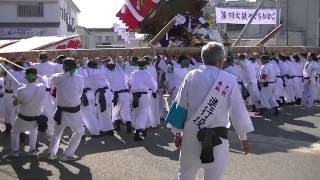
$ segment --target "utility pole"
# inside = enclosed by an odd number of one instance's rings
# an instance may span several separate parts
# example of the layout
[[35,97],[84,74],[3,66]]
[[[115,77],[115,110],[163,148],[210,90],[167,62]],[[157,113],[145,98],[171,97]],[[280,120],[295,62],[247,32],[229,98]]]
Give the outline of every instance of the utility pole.
[[287,8],[286,11],[287,9],[286,15],[287,13],[286,17],[287,25],[286,23],[287,27],[286,29],[287,33],[287,43],[286,43],[288,47],[289,45],[289,0],[287,0],[287,6],[286,4]]
[[243,35],[247,30],[249,26],[252,22],[259,11],[263,4],[264,0],[261,0],[256,9],[255,10],[254,14],[252,16],[241,32],[234,43],[233,46],[235,46],[240,42]]
[[[280,3],[279,5],[280,1],[281,0],[276,0],[276,8],[277,16],[277,20],[276,24],[278,24],[275,26],[279,27],[280,23],[281,14],[280,9]],[[279,33],[277,31],[275,38],[275,42],[277,47],[279,44]]]

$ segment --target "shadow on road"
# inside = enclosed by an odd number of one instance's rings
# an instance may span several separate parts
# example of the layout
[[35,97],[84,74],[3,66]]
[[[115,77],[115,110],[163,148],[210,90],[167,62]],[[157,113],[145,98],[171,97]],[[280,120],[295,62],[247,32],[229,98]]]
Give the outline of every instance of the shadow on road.
[[[318,114],[320,113],[320,109],[319,106],[312,108],[307,109],[299,106],[284,107],[279,116],[273,116],[271,112],[267,113],[264,117],[251,117],[255,128],[255,130],[251,135],[249,139],[252,141],[252,153],[257,154],[263,154],[277,152],[288,152],[289,150],[301,148],[306,148],[310,147],[314,143],[319,142],[320,138],[319,134],[314,133],[310,132],[315,129],[319,128],[320,122],[317,126],[317,121],[320,121]],[[233,152],[237,152],[241,151],[239,142],[235,139],[231,139],[230,148]],[[260,135],[264,137],[264,141],[261,139],[255,138],[256,135]]]
[[[319,136],[315,132],[320,125],[319,110],[319,106],[308,110],[298,106],[293,107],[286,107],[282,110],[280,115],[277,117],[267,114],[263,117],[251,117],[256,131],[250,135],[250,139],[252,148],[252,153],[257,154],[264,154],[276,152],[287,152],[291,150],[303,147],[307,148],[313,144],[319,142]],[[106,152],[122,150],[140,147],[144,147],[148,152],[155,156],[164,157],[177,161],[179,152],[173,146],[173,136],[169,129],[165,128],[164,124],[159,128],[149,130],[147,138],[141,142],[135,142],[133,139],[133,134],[128,134],[123,131],[114,137],[101,137],[93,139],[89,137],[83,139],[76,153],[81,157],[92,154]],[[3,173],[14,178],[24,179],[30,177],[39,177],[36,179],[49,179],[52,175],[56,173],[43,166],[51,166],[59,171],[60,179],[92,179],[91,168],[79,162],[64,163],[57,161],[48,161],[46,158],[46,151],[42,151],[39,159],[33,159],[23,155],[18,159],[12,159],[8,157],[9,147],[9,136],[0,135],[0,148],[4,149],[0,153],[0,167],[3,165],[10,165],[16,174],[10,174],[12,171],[7,172],[0,168],[0,173]],[[233,153],[240,153],[240,148],[239,139],[231,132],[230,141],[230,151]],[[62,141],[65,144],[68,140],[68,136],[71,132],[66,132]],[[40,142],[44,142],[48,146],[48,141],[41,137],[39,137]],[[42,148],[46,149],[47,147]]]

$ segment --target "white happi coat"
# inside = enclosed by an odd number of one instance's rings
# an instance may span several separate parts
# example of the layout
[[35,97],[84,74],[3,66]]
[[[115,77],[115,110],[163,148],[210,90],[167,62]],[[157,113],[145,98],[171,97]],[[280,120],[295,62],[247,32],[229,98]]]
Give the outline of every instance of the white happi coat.
[[285,88],[284,86],[284,88],[286,97],[285,95],[285,101],[288,103],[290,103],[294,101],[294,98],[292,94],[293,94],[291,89],[288,87],[291,87],[292,83],[291,79],[289,79],[285,76],[289,74],[289,70],[288,63],[286,63],[286,61],[279,60],[278,67],[279,65],[280,72],[280,76],[283,77],[284,81]]
[[[14,102],[13,96],[16,94],[17,90],[20,86],[9,74],[7,74],[4,79],[4,86],[5,90],[11,90],[14,92],[12,93],[5,93],[3,98],[4,104],[4,115],[5,123],[13,125],[14,124],[17,111],[17,107],[13,105],[13,100]],[[25,73],[23,71],[19,71],[9,70],[9,71],[14,77],[17,80],[21,83],[26,83],[25,77]]]
[[315,95],[315,99],[320,101],[320,59],[316,62],[317,66],[317,79],[316,86]]
[[175,77],[175,89],[173,93],[173,98],[175,98],[179,89],[179,88],[186,76],[190,71],[192,69],[188,68],[182,68],[178,66],[177,65],[174,69],[173,73]]
[[[88,100],[88,106],[81,105],[81,112],[83,116],[83,120],[82,118],[84,124],[87,128],[91,135],[98,135],[100,134],[99,130],[99,126],[97,116],[97,112],[95,106],[95,98],[94,91],[92,88],[91,90],[87,90],[86,95],[86,96]],[[89,88],[91,87],[90,82],[89,75],[88,77],[87,67],[82,67],[78,69],[77,70],[77,74],[82,76],[84,80],[84,88]]]
[[87,70],[88,74],[88,78],[90,82],[90,88],[95,92],[100,88],[108,87],[108,89],[106,89],[105,97],[106,101],[106,110],[103,112],[101,112],[101,108],[99,102],[99,93],[95,93],[95,100],[98,117],[99,130],[104,132],[109,131],[114,129],[112,121],[112,100],[113,96],[111,91],[110,88],[109,82],[107,80],[107,73],[106,68],[102,67],[100,68],[95,69],[89,68]]
[[238,84],[240,91],[242,87],[240,83],[242,82],[243,84],[243,82],[240,76],[241,76],[241,69],[239,67],[233,66],[229,66],[223,70],[225,71],[233,75],[233,76],[237,77]]
[[[132,89],[130,89],[132,93],[139,92],[145,92],[149,93],[150,88],[152,92],[156,92],[157,88],[157,84],[155,79],[152,76],[147,70],[135,70],[129,77],[129,84],[131,88]],[[139,107],[135,108],[132,109],[133,113],[133,123],[135,127],[135,129],[141,129],[143,130],[147,128],[148,124],[149,117],[148,114],[146,114],[149,110],[151,103],[150,99],[147,94],[142,94],[139,100]]]
[[[17,89],[16,96],[19,103],[18,113],[25,116],[29,116],[33,117],[42,115],[44,111],[45,98],[46,94],[46,85],[42,83],[28,83]],[[11,151],[18,151],[20,142],[19,139],[21,133],[26,131],[30,131],[29,138],[29,143],[30,149],[35,150],[36,148],[36,144],[38,132],[38,126],[37,121],[33,121],[29,122],[22,119],[17,116],[11,132]]]
[[292,78],[294,75],[295,70],[295,66],[294,62],[291,61],[291,59],[287,59],[285,63],[287,64],[287,74],[291,77],[288,79],[287,77],[286,80],[287,78],[286,82],[287,80],[286,86],[287,84],[286,89],[285,87],[288,97],[289,98],[290,98],[289,102],[295,102],[295,92],[291,90],[294,88],[294,79]]
[[286,95],[285,94],[284,86],[284,82],[280,74],[280,70],[277,62],[275,61],[277,60],[272,60],[271,62],[273,66],[274,71],[276,76],[276,87],[275,91],[277,100],[280,100],[281,96],[283,99]]
[[[238,84],[236,78],[228,73],[212,66],[201,66],[201,68],[191,71],[186,77],[180,88],[175,101],[179,107],[185,111],[186,115],[186,119],[184,123],[182,143],[180,155],[180,162],[179,179],[183,180],[186,179],[196,179],[198,169],[202,167],[205,168],[205,179],[221,179],[225,168],[228,162],[229,146],[228,140],[222,139],[222,144],[214,147],[214,155],[215,161],[206,165],[202,164],[200,159],[201,149],[201,143],[197,140],[198,126],[192,118],[194,114],[205,100],[209,92],[216,83],[217,77],[221,77],[220,79],[224,87],[229,86],[229,94],[227,95],[225,103],[220,105],[220,108],[215,109],[216,116],[212,119],[209,118],[208,122],[202,125],[201,128],[207,127],[208,128],[223,127],[230,128],[230,119],[235,130],[242,140],[246,139],[246,134],[254,129],[240,91],[237,85]],[[175,121],[176,117],[174,114],[172,121]],[[174,128],[173,131],[177,132],[179,129]],[[168,117],[166,121],[168,122]]]
[[317,66],[315,62],[313,61],[309,62],[307,62],[304,67],[303,73],[304,79],[304,84],[302,96],[302,100],[301,104],[304,106],[308,107],[312,107],[314,105],[316,86],[316,82],[315,78],[317,73]]
[[127,62],[128,63],[123,64],[123,69],[127,76],[129,77],[133,71],[137,70],[137,68],[136,67],[131,65]]
[[300,61],[298,62],[293,62],[293,77],[292,82],[294,97],[297,98],[301,99],[302,95],[303,87],[303,69],[304,67],[302,62]]
[[[117,120],[123,120],[123,122],[131,122],[131,109],[130,105],[131,99],[131,94],[129,93],[119,93],[118,102],[117,101],[117,106],[112,105],[112,120],[113,122]],[[123,90],[129,89],[128,84],[128,77],[127,75],[118,64],[116,64],[116,68],[112,71],[106,69],[107,74],[106,75],[110,88],[113,92]]]
[[[275,73],[273,64],[270,62],[263,65],[262,66],[260,72],[260,80],[258,80],[262,83],[261,86],[261,91],[260,89],[261,94],[261,98],[265,107],[266,108],[270,109],[273,108],[278,107],[276,92],[276,73]],[[267,87],[265,87],[264,88],[263,83],[267,83]]]
[[249,92],[250,96],[251,103],[257,107],[258,108],[263,107],[263,105],[261,101],[261,96],[258,87],[257,81],[257,76],[256,65],[246,59],[247,60],[241,60],[240,63],[241,70],[241,74],[243,78],[243,82]]
[[[0,77],[0,107],[4,107],[4,96],[5,90],[4,85],[4,81],[3,77]],[[0,123],[4,123],[5,112],[5,108],[0,108]]]
[[[152,95],[152,92],[149,91],[148,97],[149,97],[151,104],[149,108],[148,114],[149,118],[149,121],[148,126],[153,127],[157,127],[159,124],[160,126],[160,119],[159,104],[159,100],[160,98],[158,93],[157,93],[157,97],[155,99]],[[147,70],[151,75],[152,77],[155,81],[158,84],[158,74],[156,68],[153,64],[149,64],[151,65],[148,65]],[[159,90],[157,89],[156,91],[156,92]],[[157,87],[159,86],[157,84]]]
[[[61,137],[66,127],[70,127],[73,133],[70,140],[68,145],[64,152],[64,155],[69,156],[73,156],[80,143],[81,139],[85,132],[83,126],[83,122],[82,118],[81,111],[75,113],[61,112],[61,125],[56,125],[55,129],[54,134],[51,139],[48,151],[51,155],[56,155],[58,151]],[[52,76],[51,82],[53,86],[57,87],[56,99],[57,101],[57,106],[64,107],[75,107],[81,104],[81,97],[83,92],[84,86],[84,82],[82,76],[78,75],[70,76],[69,73],[59,73]]]
[[158,90],[159,108],[159,115],[161,119],[164,119],[166,117],[167,113],[166,109],[167,105],[167,101],[165,99],[164,95],[166,87],[165,78],[167,70],[167,66],[166,65],[162,59],[160,59],[160,62],[158,64]]

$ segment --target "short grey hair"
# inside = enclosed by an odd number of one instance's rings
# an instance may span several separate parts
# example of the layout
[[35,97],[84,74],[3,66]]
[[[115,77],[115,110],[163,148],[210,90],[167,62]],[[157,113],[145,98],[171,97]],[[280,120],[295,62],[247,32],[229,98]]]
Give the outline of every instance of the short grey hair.
[[214,42],[210,42],[204,46],[203,47],[201,53],[202,60],[205,65],[213,65],[213,66],[217,65],[217,63],[225,58],[225,53],[224,46],[220,43]]

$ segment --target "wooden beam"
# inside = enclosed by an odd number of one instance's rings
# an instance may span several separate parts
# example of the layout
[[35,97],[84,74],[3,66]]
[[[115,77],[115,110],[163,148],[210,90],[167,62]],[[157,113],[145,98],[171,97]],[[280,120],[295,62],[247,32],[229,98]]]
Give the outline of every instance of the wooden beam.
[[[178,56],[182,54],[197,56],[199,56],[201,52],[201,47],[171,47],[167,48],[161,47],[157,47],[153,48],[149,47],[145,47],[143,48],[119,48],[97,49],[86,49],[64,50],[52,50],[46,51],[51,59],[55,58],[59,55],[64,55],[68,57],[80,58],[84,57],[88,57],[92,58],[97,57],[109,57],[122,56],[144,56],[149,55],[153,57],[154,53],[161,55],[167,55]],[[248,53],[246,54],[255,53],[262,53],[266,52],[273,53],[284,53],[289,54],[296,53],[309,52],[313,52],[320,55],[320,47],[311,47],[297,46],[293,47],[273,46],[262,47],[254,46],[237,46],[232,48],[232,53]],[[38,57],[40,52],[45,52],[42,50],[38,50],[34,51],[24,52],[4,53],[0,53],[0,57],[11,59],[22,57],[35,61]]]
[[273,37],[282,29],[283,25],[281,24],[277,27],[267,35],[260,41],[254,46],[259,46],[263,45]]
[[79,58],[84,57],[88,57],[92,58],[96,57],[100,57],[131,56],[144,56],[148,55],[152,56],[156,53],[157,54],[164,54],[176,56],[183,54],[195,55],[199,55],[201,51],[201,47],[197,47],[173,48],[174,47],[167,48],[157,47],[159,48],[146,47],[141,48],[117,48],[95,49],[90,49],[58,50],[47,50],[49,51],[41,50],[37,50],[25,52],[4,53],[0,53],[0,57],[3,57],[8,59],[12,59],[22,57],[24,57],[30,60],[36,60],[41,52],[47,52],[49,57],[52,59],[57,57],[59,55],[64,55],[68,57],[74,57]]
[[176,17],[173,17],[169,23],[153,38],[150,42],[148,46],[148,47],[152,46],[151,47],[155,45],[163,38],[165,34],[169,32],[174,25],[176,21]]

